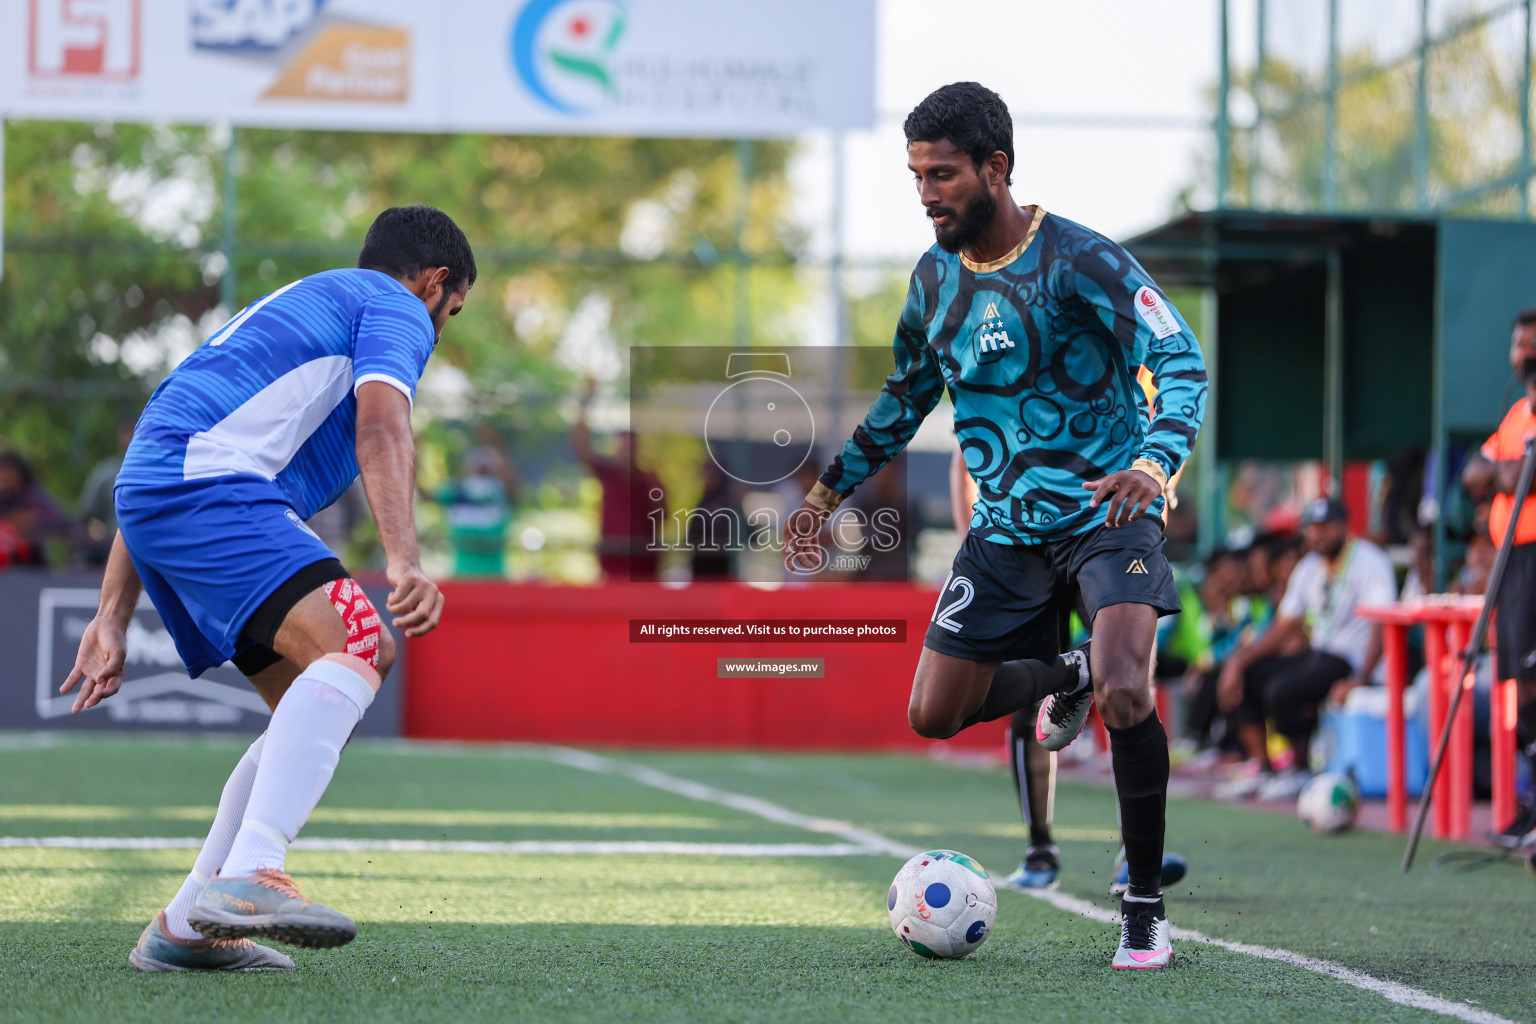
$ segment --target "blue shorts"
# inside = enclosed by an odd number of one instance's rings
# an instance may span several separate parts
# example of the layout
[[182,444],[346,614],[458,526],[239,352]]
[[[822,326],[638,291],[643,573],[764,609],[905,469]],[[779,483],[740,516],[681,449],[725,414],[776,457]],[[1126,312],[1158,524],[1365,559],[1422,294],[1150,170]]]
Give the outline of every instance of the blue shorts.
[[125,485],[115,489],[118,526],[144,589],[163,621],[192,678],[235,657],[253,644],[241,632],[259,606],[291,577],[311,564],[336,557],[300,518],[273,482],[254,476],[225,476],[150,487]]

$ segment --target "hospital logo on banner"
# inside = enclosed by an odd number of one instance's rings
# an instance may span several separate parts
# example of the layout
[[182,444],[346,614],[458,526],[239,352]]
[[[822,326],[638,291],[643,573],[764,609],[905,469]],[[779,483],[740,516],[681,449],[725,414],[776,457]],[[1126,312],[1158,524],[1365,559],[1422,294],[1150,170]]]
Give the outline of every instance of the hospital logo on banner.
[[623,5],[615,0],[531,0],[514,21],[511,40],[511,57],[515,72],[532,95],[547,107],[564,114],[583,114],[619,100],[614,64],[615,51],[626,32],[627,20]]
[[28,35],[27,64],[30,78],[83,82],[89,81],[126,83],[136,81],[141,69],[142,27],[141,0],[28,0]]

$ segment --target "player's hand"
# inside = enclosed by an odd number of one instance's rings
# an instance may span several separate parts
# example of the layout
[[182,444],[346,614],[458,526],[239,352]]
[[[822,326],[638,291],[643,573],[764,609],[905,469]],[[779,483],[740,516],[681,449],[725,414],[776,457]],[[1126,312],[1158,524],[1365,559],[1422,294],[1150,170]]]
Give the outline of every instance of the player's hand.
[[1349,693],[1354,689],[1362,685],[1362,681],[1354,676],[1335,683],[1330,690],[1327,699],[1328,704],[1340,707],[1344,705]]
[[78,713],[94,706],[117,692],[122,685],[126,654],[126,633],[122,625],[98,615],[88,625],[83,633],[75,664],[59,692],[66,695],[79,684],[80,689],[71,709],[72,713]]
[[1217,691],[1218,704],[1221,711],[1229,714],[1241,704],[1243,696],[1243,673],[1239,666],[1229,659],[1222,669],[1218,680]]
[[820,538],[822,527],[829,513],[824,510],[803,502],[785,521],[783,543],[784,563],[787,570],[792,573],[815,572],[823,567],[826,557]]
[[1162,487],[1150,476],[1138,470],[1130,469],[1117,472],[1099,480],[1084,482],[1083,487],[1094,492],[1089,502],[1090,508],[1096,508],[1103,502],[1107,507],[1105,527],[1113,528],[1126,525],[1139,519],[1162,492]]
[[386,602],[386,610],[393,615],[392,625],[403,630],[407,637],[419,637],[431,632],[439,623],[444,605],[444,597],[436,585],[422,571],[418,565],[407,563],[391,563],[386,570],[386,576],[394,588]]

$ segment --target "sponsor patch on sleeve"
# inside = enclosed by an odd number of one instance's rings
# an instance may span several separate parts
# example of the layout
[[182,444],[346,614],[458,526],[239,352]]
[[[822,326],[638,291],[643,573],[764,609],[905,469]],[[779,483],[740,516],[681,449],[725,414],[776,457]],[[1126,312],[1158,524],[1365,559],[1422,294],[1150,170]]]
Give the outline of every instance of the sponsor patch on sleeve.
[[1157,339],[1162,339],[1179,332],[1181,329],[1164,299],[1156,292],[1148,286],[1142,286],[1135,294],[1133,302],[1138,313],[1146,323]]

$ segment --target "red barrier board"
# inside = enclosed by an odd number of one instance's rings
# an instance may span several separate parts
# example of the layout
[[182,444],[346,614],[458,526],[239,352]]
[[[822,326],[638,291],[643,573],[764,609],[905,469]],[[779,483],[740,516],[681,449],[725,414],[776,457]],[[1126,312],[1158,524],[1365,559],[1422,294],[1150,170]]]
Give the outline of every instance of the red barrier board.
[[[937,591],[898,584],[830,584],[766,590],[730,584],[704,584],[677,589],[645,584],[617,584],[593,588],[447,582],[445,616],[434,634],[404,643],[411,679],[405,698],[404,734],[421,738],[653,746],[763,747],[840,749],[927,748],[932,742],[913,735],[906,721],[910,687]],[[807,638],[797,643],[734,639],[709,642],[631,642],[631,620],[657,623],[704,619],[729,624],[782,620],[800,625],[903,626],[904,638],[881,636],[850,642],[843,636]],[[717,658],[824,658],[825,678],[717,678]],[[972,727],[947,743],[964,748],[994,750],[1002,743],[1005,721]]]

